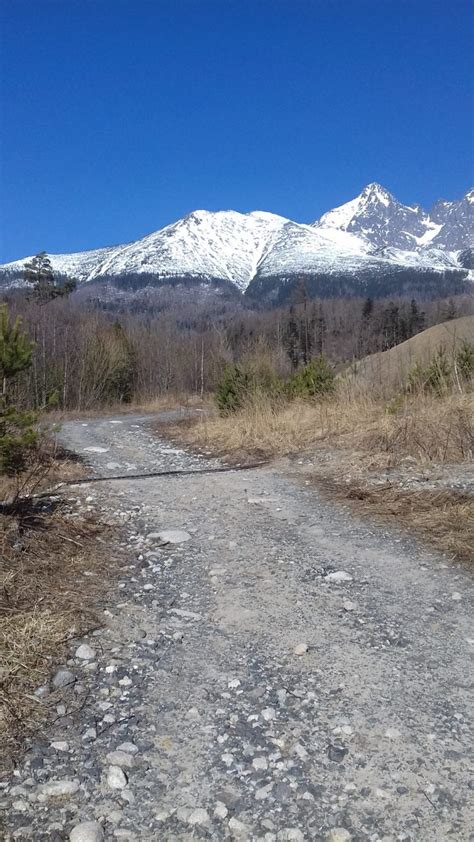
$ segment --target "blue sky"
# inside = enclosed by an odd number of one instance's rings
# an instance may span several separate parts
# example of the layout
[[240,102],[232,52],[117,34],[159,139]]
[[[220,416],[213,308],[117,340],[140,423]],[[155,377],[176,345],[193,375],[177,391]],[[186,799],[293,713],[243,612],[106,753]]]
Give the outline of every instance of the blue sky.
[[129,241],[167,224],[194,209],[270,210],[300,221],[312,221],[324,211],[353,197],[369,181],[379,181],[404,202],[430,205],[437,197],[457,198],[467,190],[473,180],[472,89],[472,4],[461,0],[251,0],[9,0],[1,5],[2,71],[1,221],[0,262],[45,250],[52,252],[72,251]]

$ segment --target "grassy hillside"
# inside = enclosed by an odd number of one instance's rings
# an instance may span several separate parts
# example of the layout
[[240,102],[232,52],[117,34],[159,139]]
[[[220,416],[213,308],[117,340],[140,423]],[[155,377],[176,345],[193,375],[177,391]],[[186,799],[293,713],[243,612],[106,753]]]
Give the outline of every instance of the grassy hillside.
[[384,352],[380,352],[369,356],[356,363],[348,377],[349,382],[365,391],[369,387],[380,396],[390,397],[405,385],[409,374],[416,362],[427,365],[440,346],[444,348],[450,360],[459,346],[465,339],[474,343],[474,315],[469,315],[433,326],[402,343]]

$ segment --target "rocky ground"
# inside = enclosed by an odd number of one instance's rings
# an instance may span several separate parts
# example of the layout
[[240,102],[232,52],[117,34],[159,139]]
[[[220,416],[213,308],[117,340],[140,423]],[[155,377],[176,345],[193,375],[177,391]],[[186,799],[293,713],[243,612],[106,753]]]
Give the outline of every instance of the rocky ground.
[[[300,479],[272,466],[248,471],[116,480],[75,486],[66,491],[73,511],[90,507],[121,527],[117,534],[125,559],[103,608],[104,626],[73,646],[69,659],[52,677],[52,686],[37,688],[38,700],[61,688],[56,721],[31,744],[22,763],[2,788],[6,840],[71,840],[77,842],[108,840],[327,840],[331,842],[399,840],[471,840],[473,783],[469,770],[469,659],[474,643],[469,623],[472,576],[440,555],[421,550],[407,534],[384,531],[323,500]],[[151,435],[146,418],[125,416],[65,423],[61,435],[66,444],[87,458],[97,476],[212,467],[217,463],[186,454]]]

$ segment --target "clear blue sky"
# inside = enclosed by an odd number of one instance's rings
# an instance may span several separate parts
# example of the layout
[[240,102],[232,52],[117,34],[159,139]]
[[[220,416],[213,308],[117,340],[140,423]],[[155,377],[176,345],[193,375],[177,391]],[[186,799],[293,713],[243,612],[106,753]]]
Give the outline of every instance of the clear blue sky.
[[464,193],[473,181],[472,82],[471,52],[473,40],[472,3],[461,0],[132,0],[6,0],[1,4],[2,78],[1,262],[44,250],[51,252],[73,251],[133,240],[197,208],[273,211],[300,221],[312,221],[326,210],[353,197],[369,181],[379,181],[404,202],[430,205],[437,197],[456,198]]

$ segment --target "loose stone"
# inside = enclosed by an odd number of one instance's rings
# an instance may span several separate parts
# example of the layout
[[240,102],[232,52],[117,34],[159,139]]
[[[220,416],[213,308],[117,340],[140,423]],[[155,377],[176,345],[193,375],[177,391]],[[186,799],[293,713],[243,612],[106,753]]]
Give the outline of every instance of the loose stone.
[[40,789],[41,795],[46,798],[51,798],[74,795],[79,789],[79,781],[75,780],[63,779],[64,780],[53,781],[43,784]]
[[65,668],[62,668],[57,671],[52,680],[52,684],[55,689],[58,689],[73,684],[76,680],[76,676],[69,670]]
[[395,740],[401,737],[400,731],[399,731],[395,728],[388,728],[385,732],[385,737],[391,740]]
[[204,825],[209,823],[209,816],[206,810],[201,808],[197,808],[192,812],[188,818],[188,824],[193,825]]
[[344,828],[338,827],[340,828],[335,828],[330,831],[327,837],[328,842],[350,842],[351,838],[351,834]]
[[112,766],[117,766],[123,768],[132,768],[134,765],[134,759],[132,755],[120,750],[116,750],[108,753],[106,757],[107,762]]
[[337,583],[344,582],[349,582],[353,581],[353,577],[345,571],[336,571],[328,574],[324,577],[326,581]]
[[246,825],[234,817],[229,820],[228,825],[233,837],[239,839],[248,839],[248,829]]
[[345,599],[342,604],[343,604],[343,609],[347,612],[351,612],[355,610],[357,606],[356,607],[356,603],[352,602],[351,600]]
[[76,650],[75,657],[82,660],[93,660],[96,654],[94,649],[92,649],[89,645],[85,644],[81,644]]
[[265,721],[270,721],[276,718],[276,712],[274,708],[268,707],[269,708],[264,708],[261,713],[262,717]]
[[308,650],[308,645],[305,643],[300,643],[294,647],[293,652],[295,655],[300,656],[304,655]]
[[223,802],[217,802],[216,806],[214,810],[214,816],[221,819],[225,819],[227,817],[228,813],[228,812],[227,808]]
[[277,833],[277,838],[278,842],[304,842],[304,836],[301,830],[297,828],[286,828]]
[[98,822],[91,821],[89,822],[84,822],[74,827],[69,836],[70,842],[102,842],[104,839],[104,835],[102,827]]
[[113,789],[123,789],[127,784],[127,778],[125,774],[119,766],[115,765],[111,765],[108,770],[107,777],[107,784]]
[[156,533],[150,533],[147,537],[151,539],[157,539],[166,544],[173,544],[177,545],[191,540],[191,535],[186,531],[178,529],[166,529]]
[[51,743],[51,748],[52,748],[57,751],[62,752],[67,752],[69,749],[69,744],[65,741],[57,741]]
[[139,750],[137,746],[132,742],[127,741],[122,743],[117,747],[117,751],[125,752],[133,755],[137,754]]

